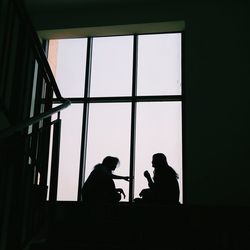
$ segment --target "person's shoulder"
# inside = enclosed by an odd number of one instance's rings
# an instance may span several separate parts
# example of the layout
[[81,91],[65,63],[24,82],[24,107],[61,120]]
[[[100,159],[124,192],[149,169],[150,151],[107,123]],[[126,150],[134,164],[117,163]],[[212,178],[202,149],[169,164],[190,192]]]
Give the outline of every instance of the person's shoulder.
[[94,170],[101,170],[103,166],[100,162],[98,165],[97,163],[94,167]]
[[168,167],[168,171],[169,175],[175,178],[178,178],[178,174],[176,172],[173,167],[169,166]]
[[93,170],[96,175],[104,177],[105,176],[109,176],[110,174],[106,168],[101,164],[99,164],[95,166],[94,170]]
[[176,174],[175,170],[170,166],[166,166],[168,167],[165,167],[161,169],[161,173],[163,174],[163,173],[169,176],[175,176]]

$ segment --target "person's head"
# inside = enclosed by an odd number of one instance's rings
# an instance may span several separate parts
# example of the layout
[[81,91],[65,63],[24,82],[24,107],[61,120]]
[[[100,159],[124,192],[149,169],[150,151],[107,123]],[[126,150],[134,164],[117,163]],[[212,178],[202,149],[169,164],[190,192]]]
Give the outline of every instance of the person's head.
[[156,168],[160,169],[162,167],[166,167],[166,171],[167,170],[169,174],[174,175],[177,179],[178,177],[178,175],[173,168],[169,166],[167,160],[166,156],[162,153],[157,153],[153,155],[152,160],[152,167],[156,169]]
[[168,165],[166,156],[162,153],[157,153],[153,155],[152,160],[152,167],[156,168],[157,167],[169,166]]
[[102,164],[110,170],[112,171],[116,169],[116,168],[119,163],[119,159],[116,157],[108,156],[104,158],[102,162]]

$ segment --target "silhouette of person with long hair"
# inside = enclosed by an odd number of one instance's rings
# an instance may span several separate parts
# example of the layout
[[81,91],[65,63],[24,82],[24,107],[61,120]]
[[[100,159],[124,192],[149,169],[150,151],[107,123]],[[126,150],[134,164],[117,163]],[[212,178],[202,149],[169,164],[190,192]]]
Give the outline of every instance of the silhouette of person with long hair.
[[149,172],[145,170],[144,175],[147,180],[149,188],[142,190],[139,195],[142,198],[137,198],[134,200],[135,202],[150,203],[165,204],[169,204],[173,205],[175,204],[179,204],[179,193],[180,195],[178,180],[178,176],[174,169],[170,166],[168,164],[166,156],[162,153],[155,153],[152,158],[152,166],[154,169],[154,174],[152,179]]
[[119,163],[119,158],[108,156],[103,159],[102,163],[97,164],[92,171],[84,184],[82,188],[82,201],[89,203],[116,203],[120,201],[122,197],[121,194],[125,198],[125,194],[122,188],[116,188],[113,179],[121,179],[129,181],[129,176],[123,176],[115,175],[112,173],[116,168]]

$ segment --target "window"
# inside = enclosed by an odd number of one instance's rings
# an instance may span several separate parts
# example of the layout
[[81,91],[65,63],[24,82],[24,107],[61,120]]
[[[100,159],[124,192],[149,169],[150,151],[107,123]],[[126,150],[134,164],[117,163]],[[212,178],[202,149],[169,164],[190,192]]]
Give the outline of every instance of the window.
[[[182,109],[183,105],[182,86],[182,70],[181,51],[182,33],[162,33],[158,34],[126,35],[122,36],[96,37],[77,39],[50,40],[49,60],[52,67],[59,87],[64,97],[70,99],[72,104],[68,110],[62,111],[62,127],[58,191],[57,200],[79,200],[81,187],[95,165],[108,155],[117,156],[120,160],[120,166],[115,170],[115,174],[135,176],[133,180],[129,183],[122,180],[116,180],[116,186],[124,189],[127,197],[122,201],[129,201],[138,196],[141,189],[148,187],[142,172],[146,170],[152,173],[151,161],[153,153],[162,152],[166,154],[169,164],[175,169],[179,176],[179,182],[181,194],[180,199],[182,203]],[[55,105],[58,100],[54,99]]]

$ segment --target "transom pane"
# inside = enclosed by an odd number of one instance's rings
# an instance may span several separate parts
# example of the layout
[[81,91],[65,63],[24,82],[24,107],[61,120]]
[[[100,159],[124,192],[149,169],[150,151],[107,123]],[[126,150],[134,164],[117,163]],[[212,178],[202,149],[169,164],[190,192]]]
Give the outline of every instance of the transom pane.
[[90,96],[126,96],[131,95],[132,87],[132,73],[133,51],[133,36],[119,36],[117,37],[94,38],[93,41],[92,64],[91,79]]
[[138,38],[138,74],[137,87],[138,85],[137,94],[140,95],[181,95],[181,33],[174,34],[176,33],[172,34],[141,35]]
[[51,44],[49,54],[49,61],[59,88],[62,96],[73,97],[82,97],[84,93],[85,73],[86,63],[86,59],[87,39],[61,39],[59,40],[51,40],[50,42]]

